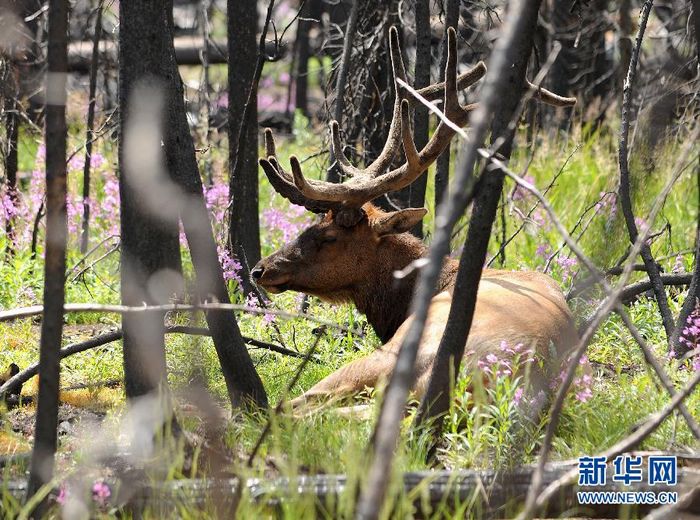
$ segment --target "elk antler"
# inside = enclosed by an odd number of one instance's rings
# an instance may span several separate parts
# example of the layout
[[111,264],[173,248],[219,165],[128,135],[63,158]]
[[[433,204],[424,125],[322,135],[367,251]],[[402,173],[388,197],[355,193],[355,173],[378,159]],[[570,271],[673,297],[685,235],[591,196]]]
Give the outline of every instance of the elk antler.
[[[283,170],[276,158],[273,139],[270,131],[266,129],[265,136],[267,158],[260,162],[272,185],[280,194],[292,202],[318,213],[332,210],[339,224],[349,226],[356,224],[364,215],[360,208],[363,204],[389,192],[399,190],[415,181],[437,158],[447,146],[454,135],[455,130],[441,121],[426,145],[419,152],[416,148],[410,126],[409,108],[415,102],[414,98],[407,99],[405,89],[400,87],[398,80],[407,81],[398,41],[398,32],[393,26],[390,31],[389,47],[396,94],[388,138],[378,158],[364,169],[355,168],[344,154],[337,121],[330,121],[331,149],[341,172],[351,178],[346,182],[340,184],[304,178],[297,157],[290,156],[292,175]],[[425,99],[436,100],[443,94],[445,116],[459,128],[467,123],[469,113],[476,108],[476,104],[460,105],[457,92],[471,86],[485,75],[486,67],[482,61],[470,70],[457,76],[457,63],[456,33],[453,28],[448,28],[448,51],[444,82],[428,86],[418,91]],[[575,104],[575,99],[560,97],[544,89],[532,86],[528,81],[530,88],[536,89],[534,97],[546,103],[558,106],[569,106]],[[401,166],[385,173],[398,150],[401,141],[407,161]]]

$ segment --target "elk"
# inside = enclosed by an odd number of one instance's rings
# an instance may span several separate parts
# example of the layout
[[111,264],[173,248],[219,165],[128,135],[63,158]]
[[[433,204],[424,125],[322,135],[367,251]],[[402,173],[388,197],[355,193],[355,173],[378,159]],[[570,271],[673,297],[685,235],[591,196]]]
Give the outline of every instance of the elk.
[[[296,157],[290,157],[291,173],[285,170],[277,159],[272,131],[265,131],[266,158],[259,161],[275,191],[292,202],[322,216],[320,220],[306,229],[293,241],[258,263],[251,271],[252,280],[273,295],[288,290],[303,292],[332,303],[353,302],[366,318],[384,344],[366,357],[351,362],[325,378],[291,403],[294,408],[319,399],[337,400],[354,395],[387,379],[393,369],[398,351],[410,324],[409,306],[417,276],[415,270],[398,281],[394,274],[425,256],[427,246],[408,232],[428,211],[422,207],[386,212],[373,205],[371,201],[384,194],[407,186],[420,176],[448,145],[456,131],[441,122],[423,149],[417,151],[410,129],[409,109],[412,103],[395,78],[406,79],[398,44],[398,33],[392,27],[389,44],[396,89],[396,96],[387,141],[376,160],[362,170],[353,166],[344,155],[337,121],[330,122],[331,152],[347,182],[338,184],[305,178]],[[485,269],[479,286],[475,313],[465,350],[465,366],[478,374],[478,361],[491,353],[502,353],[502,345],[523,345],[534,353],[538,363],[532,363],[528,373],[529,385],[533,390],[547,390],[564,353],[577,337],[572,317],[561,290],[553,279],[539,272],[515,272]],[[439,343],[448,317],[458,265],[454,259],[445,257],[418,353],[413,391],[419,399],[426,390]],[[419,93],[428,100],[436,100],[443,94],[443,110],[447,118],[461,127],[467,123],[469,114],[477,105],[460,105],[458,91],[472,85],[485,75],[486,67],[481,62],[465,73],[457,75],[456,40],[454,30],[448,31],[448,56],[444,82],[421,89]],[[535,95],[540,101],[559,106],[570,105],[576,102],[541,89]],[[402,143],[405,160],[400,167],[389,169]]]

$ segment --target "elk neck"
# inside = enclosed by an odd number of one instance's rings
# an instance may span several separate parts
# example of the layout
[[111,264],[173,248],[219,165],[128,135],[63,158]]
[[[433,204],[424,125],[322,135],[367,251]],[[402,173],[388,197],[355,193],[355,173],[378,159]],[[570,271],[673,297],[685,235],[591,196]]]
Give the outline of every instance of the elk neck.
[[[417,270],[401,280],[394,278],[393,273],[398,270],[402,270],[412,262],[426,255],[427,247],[422,241],[409,233],[385,236],[379,242],[377,267],[363,283],[355,286],[351,292],[351,297],[358,310],[367,316],[368,321],[383,342],[388,342],[408,316],[409,309],[417,277]],[[453,285],[458,265],[456,261],[447,257],[441,271],[436,293],[446,289]]]

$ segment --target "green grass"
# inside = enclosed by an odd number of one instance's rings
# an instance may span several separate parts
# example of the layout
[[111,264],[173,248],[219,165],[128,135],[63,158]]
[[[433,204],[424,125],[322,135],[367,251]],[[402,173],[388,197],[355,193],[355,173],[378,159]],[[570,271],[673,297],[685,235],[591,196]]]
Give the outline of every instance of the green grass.
[[[562,459],[600,452],[625,436],[645,418],[670,400],[646,368],[639,349],[617,316],[604,321],[589,349],[593,380],[593,395],[586,403],[569,396],[554,442],[553,458]],[[242,414],[227,424],[222,438],[237,463],[227,469],[249,477],[295,476],[304,473],[347,473],[351,487],[328,516],[350,516],[354,489],[364,471],[364,456],[373,422],[345,418],[329,410],[308,417],[272,416],[272,429],[251,469],[242,464],[258,439],[266,419]],[[534,156],[520,148],[511,162],[513,171],[528,173],[542,190],[562,171],[547,196],[558,215],[599,267],[611,267],[627,249],[627,237],[619,212],[613,219],[589,210],[583,221],[585,232],[575,225],[582,214],[599,200],[600,192],[616,192],[617,172],[614,132],[604,131],[585,138],[580,135],[539,143]],[[535,461],[547,417],[525,418],[512,403],[517,381],[500,380],[484,399],[470,398],[453,403],[439,451],[439,466],[450,468],[503,468]],[[285,397],[294,397],[337,368],[372,351],[381,343],[367,326],[364,337],[329,330],[320,340],[317,364],[310,364],[288,396],[285,391],[301,360],[261,350],[250,351],[272,404]],[[654,240],[652,250],[667,273],[672,270],[677,252],[691,250],[697,214],[687,201],[697,200],[697,185],[689,168],[677,183],[651,229],[671,229]],[[202,376],[210,393],[223,404],[227,393],[210,339],[171,334],[166,338],[169,385],[186,396],[192,378]],[[43,275],[41,230],[37,260],[24,248],[11,259],[0,260],[0,308],[6,309],[41,302]],[[62,386],[122,377],[120,342],[66,359],[63,363]],[[116,252],[66,286],[67,302],[118,303],[119,266]],[[260,316],[242,314],[239,321],[243,334],[305,352],[314,342],[316,325],[309,321],[276,319],[272,327]],[[563,243],[552,226],[529,222],[506,249],[505,269],[543,269],[545,260],[537,251],[541,245],[556,251]],[[681,136],[656,154],[656,167],[650,174],[633,164],[635,214],[645,217],[656,194],[668,180],[682,144]],[[36,319],[0,324],[0,368],[13,361],[23,367],[37,360],[39,331]],[[660,359],[665,356],[666,340],[655,303],[644,297],[628,309],[633,320]],[[674,415],[640,446],[645,449],[699,449],[683,420]],[[404,422],[393,477],[404,470],[425,469],[425,438],[409,429],[410,416]],[[278,150],[283,165],[291,154],[306,158],[323,146],[321,130],[307,127],[299,117],[294,137],[278,141]],[[82,394],[73,401],[106,410],[105,430],[115,429],[124,412],[120,389]],[[249,516],[297,518],[313,516],[314,502],[302,498],[284,502],[276,512],[243,500],[240,513]],[[114,315],[72,314],[67,316],[65,345],[91,334],[86,325],[102,330],[120,325]],[[309,314],[353,328],[362,328],[367,320],[350,306],[331,306],[311,298]],[[63,477],[82,472],[91,451],[79,442],[62,442],[59,475]],[[506,237],[518,228],[534,201],[529,197],[505,201]],[[152,472],[155,480],[185,475],[182,446],[171,447],[172,461]],[[20,144],[20,170],[32,172],[39,137],[23,132]],[[95,178],[97,198],[101,201],[104,178],[112,173],[117,151],[109,142],[97,145],[109,162]],[[198,159],[211,162],[217,175],[224,177],[226,146],[225,138]],[[287,207],[287,202],[273,192],[261,172],[260,208]],[[263,229],[263,255],[269,254],[282,244],[281,232]],[[678,388],[688,377],[687,367],[673,361],[664,365]],[[299,303],[295,294],[274,296],[274,307],[295,312]],[[432,169],[429,174],[427,202],[430,212],[423,223],[429,235],[434,221]],[[400,497],[392,516],[410,515],[412,497],[403,496],[393,485],[394,494]],[[322,177],[324,156],[305,162],[305,173],[314,179]],[[588,297],[571,302],[579,318],[587,317],[594,304]],[[555,260],[551,272],[567,291],[573,281]],[[171,323],[201,325],[201,316],[170,315]],[[504,230],[499,216],[489,254],[496,254]],[[677,313],[685,296],[684,290],[670,289],[672,310]],[[686,406],[700,421],[700,392],[693,393]],[[202,419],[188,416],[182,421],[188,430],[201,433]],[[69,269],[81,260],[73,235],[68,257]],[[81,175],[72,173],[68,184],[72,194],[81,192]],[[461,222],[452,247],[456,251],[464,241],[465,231]],[[5,437],[27,444],[2,421]],[[692,253],[683,253],[684,269],[691,269]],[[184,251],[185,273],[192,278],[188,255]],[[469,375],[457,382],[463,396]],[[79,146],[80,139],[73,135],[68,149]],[[376,415],[376,398],[366,397]],[[513,185],[507,180],[505,193],[512,193]],[[233,300],[243,302],[242,296],[235,290]],[[6,237],[1,236],[0,251],[5,249]],[[573,257],[565,247],[558,255]],[[93,244],[104,238],[94,233]]]

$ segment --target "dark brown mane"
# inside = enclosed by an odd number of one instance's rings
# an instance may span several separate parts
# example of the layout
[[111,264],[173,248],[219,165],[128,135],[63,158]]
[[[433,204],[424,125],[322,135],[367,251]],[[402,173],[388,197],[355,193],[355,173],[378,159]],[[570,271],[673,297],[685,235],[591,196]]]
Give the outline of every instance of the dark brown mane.
[[[425,256],[427,248],[423,242],[409,233],[395,234],[383,238],[378,246],[382,260],[364,285],[358,286],[351,296],[353,303],[365,315],[379,337],[384,342],[388,341],[408,316],[409,309],[417,276],[417,269],[401,280],[395,278],[394,273],[405,268],[413,261]],[[458,263],[448,258],[444,264],[436,293],[449,288],[454,284]],[[379,211],[374,208],[376,212],[367,213],[370,218],[376,218]]]

